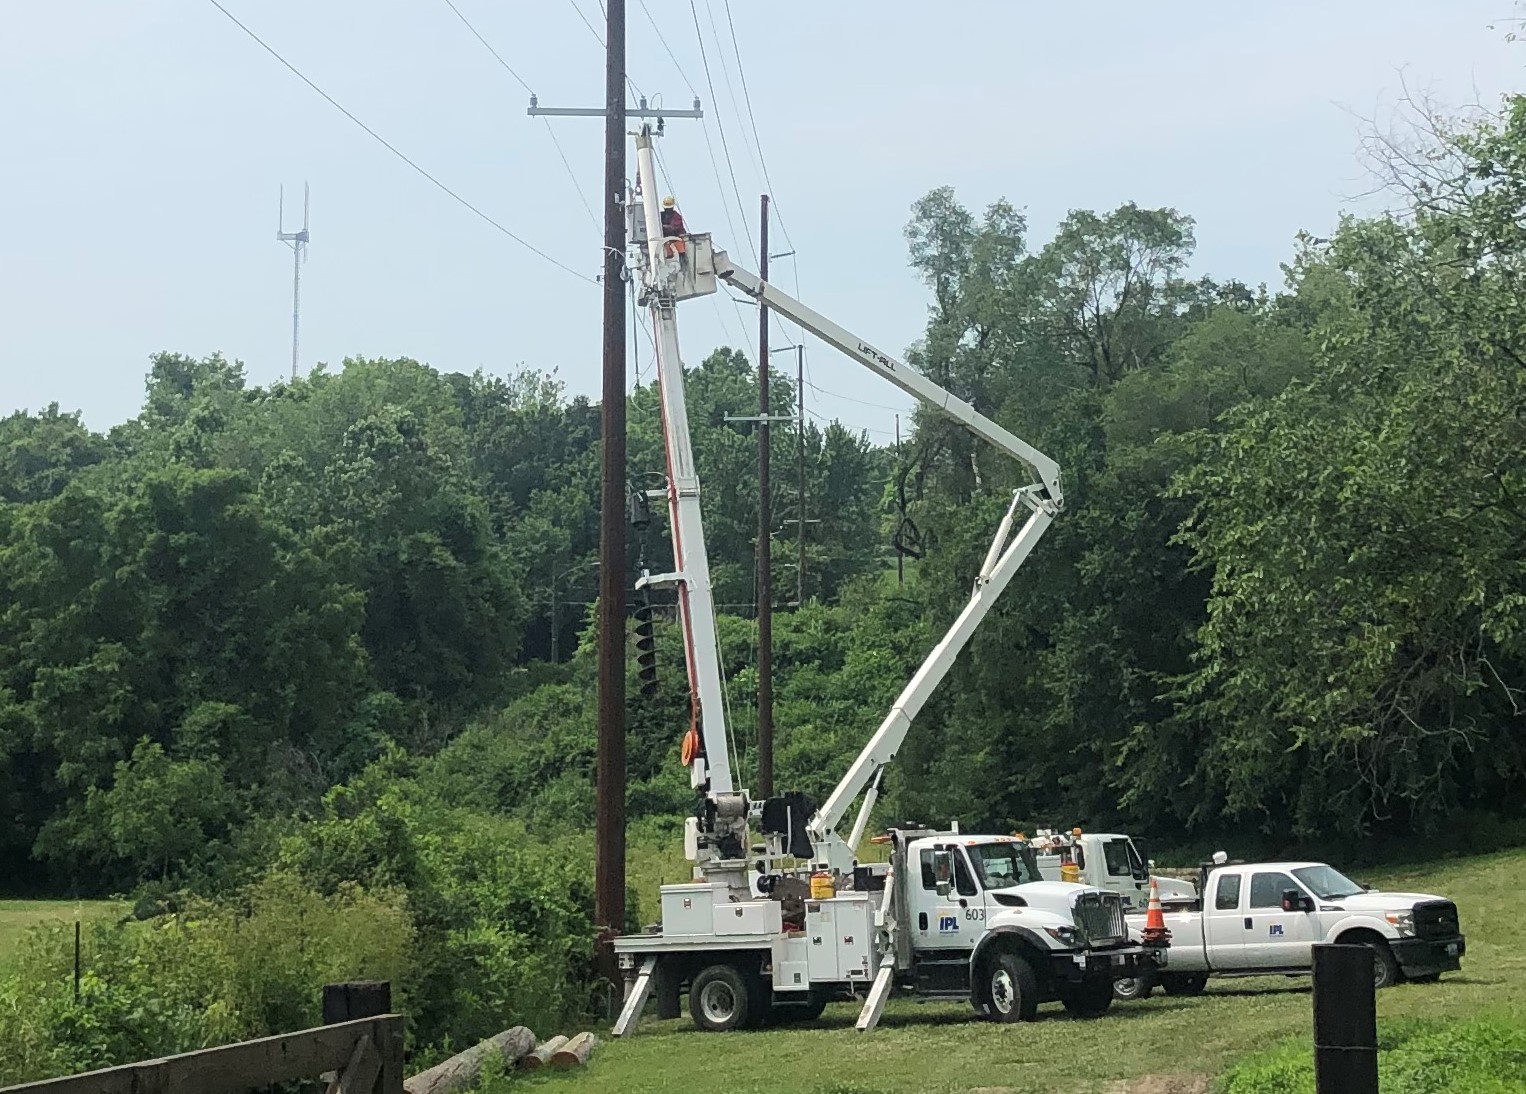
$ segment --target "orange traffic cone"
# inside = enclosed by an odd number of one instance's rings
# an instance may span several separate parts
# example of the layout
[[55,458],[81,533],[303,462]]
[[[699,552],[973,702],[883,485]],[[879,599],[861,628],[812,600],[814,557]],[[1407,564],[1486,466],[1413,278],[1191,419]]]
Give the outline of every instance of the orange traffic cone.
[[1146,945],[1168,945],[1171,935],[1164,922],[1163,911],[1158,892],[1158,883],[1152,875],[1150,882],[1150,895],[1147,907],[1146,924],[1142,932],[1142,939]]

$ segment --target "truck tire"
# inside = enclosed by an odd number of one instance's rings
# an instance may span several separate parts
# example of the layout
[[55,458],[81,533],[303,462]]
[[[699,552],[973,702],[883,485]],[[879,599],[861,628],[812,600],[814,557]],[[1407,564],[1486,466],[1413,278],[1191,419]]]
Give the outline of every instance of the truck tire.
[[1109,1010],[1114,998],[1114,983],[1107,980],[1085,980],[1079,983],[1066,986],[1059,997],[1068,1014],[1077,1019],[1092,1019],[1100,1017]]
[[1130,1001],[1148,999],[1157,985],[1157,981],[1153,973],[1145,973],[1136,977],[1122,978],[1112,982],[1112,996],[1118,1001]]
[[1039,1000],[1038,979],[1033,967],[1022,954],[1008,950],[995,955],[982,965],[980,995],[985,1014],[999,1022],[1008,1023],[1033,1020],[1036,1015]]
[[754,1016],[756,992],[749,987],[747,974],[729,962],[707,966],[692,979],[689,996],[690,1013],[697,1028],[707,1032],[726,1032],[746,1027]]
[[1187,974],[1183,973],[1165,973],[1160,976],[1160,983],[1168,996],[1198,996],[1206,989],[1208,974],[1198,973]]
[[1363,938],[1363,942],[1373,950],[1374,962],[1374,989],[1384,989],[1403,982],[1403,975],[1386,941],[1380,938]]

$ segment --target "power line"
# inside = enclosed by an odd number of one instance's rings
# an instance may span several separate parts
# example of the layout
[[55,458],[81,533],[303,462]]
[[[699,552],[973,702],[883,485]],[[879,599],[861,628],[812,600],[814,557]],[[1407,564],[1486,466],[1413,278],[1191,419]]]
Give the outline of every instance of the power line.
[[684,81],[692,95],[699,98],[699,93],[690,80],[666,39],[659,25],[653,16],[644,0],[637,0],[653,29],[660,43],[664,48],[679,74]]
[[[710,0],[704,0],[719,64],[734,114],[740,120],[741,110],[736,99],[734,86],[732,82],[724,48],[719,35],[718,27]],[[761,177],[761,170],[752,148],[747,142],[744,135],[742,143],[757,176]],[[717,118],[719,124],[719,112]]]
[[[757,249],[752,239],[746,211],[741,204],[740,189],[737,183],[734,169],[725,136],[724,127],[717,111],[717,127],[719,131],[723,150],[732,182],[732,187],[737,199],[738,206],[749,247],[756,261]],[[700,50],[711,102],[718,103],[715,92],[703,40],[703,36],[694,1],[690,0],[691,13]]]
[[757,149],[762,174],[769,193],[774,218],[778,220],[781,229],[791,249],[794,250],[795,245],[782,216],[779,212],[772,182],[767,169],[766,159],[760,141],[746,77],[730,7],[729,0],[724,0],[724,6],[742,87],[754,144]]
[[[488,51],[505,71],[533,96],[534,90],[507,62],[466,17],[452,0],[443,0],[446,4],[468,30]],[[566,170],[583,207],[597,228],[598,221],[560,144],[554,129],[547,120],[543,119],[547,131]]]
[[381,136],[319,87],[242,22],[217,0],[207,0],[256,43],[324,99],[388,150],[443,192],[497,230],[551,264],[576,277],[591,284],[599,284],[596,280],[565,264],[513,232],[450,188]]
[[504,59],[494,48],[476,29],[468,20],[452,0],[444,0],[464,25],[492,55],[498,62],[525,90],[533,95],[534,90]]

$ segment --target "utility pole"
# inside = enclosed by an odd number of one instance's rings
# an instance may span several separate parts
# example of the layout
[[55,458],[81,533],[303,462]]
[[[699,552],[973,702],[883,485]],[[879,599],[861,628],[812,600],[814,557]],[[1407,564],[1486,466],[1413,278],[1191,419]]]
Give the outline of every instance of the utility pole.
[[[895,447],[897,461],[901,459],[901,448],[899,414],[895,414]],[[904,584],[904,554],[898,550],[896,553],[897,563],[898,586]]]
[[625,338],[626,181],[625,122],[631,118],[701,117],[698,99],[691,110],[649,109],[645,97],[634,110],[626,106],[625,0],[606,0],[606,100],[602,109],[541,107],[532,93],[527,115],[601,117],[605,120],[603,312],[602,445],[598,615],[596,806],[595,925],[600,932],[599,960],[602,973],[614,984],[621,979],[609,941],[623,930],[625,921],[626,787],[626,704],[625,671],[627,595],[626,580],[626,382],[627,360]]
[[307,247],[310,240],[309,223],[309,189],[305,181],[304,188],[303,221],[301,230],[290,233],[284,232],[284,185],[279,192],[277,240],[289,244],[294,254],[293,297],[292,317],[293,321],[291,377],[293,381],[297,380],[299,360],[300,300],[300,270],[305,261]]
[[[770,356],[768,343],[769,317],[767,305],[760,301],[758,366],[759,386],[759,517],[756,556],[756,587],[758,626],[758,668],[759,678],[757,702],[758,796],[763,799],[773,797],[772,603],[771,566],[770,424],[769,389]],[[760,200],[760,278],[766,281],[768,276],[769,195],[763,193]]]
[[[622,931],[625,923],[626,787],[625,694],[625,623],[626,379],[624,258],[625,254],[625,0],[607,0],[604,209],[605,221],[603,296],[602,466],[598,640],[598,709],[596,835],[595,923],[607,941]],[[609,980],[620,982],[612,947],[606,941],[600,953]]]
[[806,427],[803,370],[804,345],[797,347],[797,387],[798,409],[797,426],[798,448],[798,546],[796,606],[804,606],[804,596],[806,503],[805,434]]

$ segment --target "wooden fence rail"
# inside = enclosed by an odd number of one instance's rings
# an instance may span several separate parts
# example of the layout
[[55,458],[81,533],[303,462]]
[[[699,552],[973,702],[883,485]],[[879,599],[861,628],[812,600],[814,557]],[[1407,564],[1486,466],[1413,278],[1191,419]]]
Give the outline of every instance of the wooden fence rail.
[[338,1075],[330,1089],[337,1094],[403,1094],[404,1018],[387,1014],[81,1074],[2,1088],[0,1094],[235,1094],[277,1083],[316,1078],[329,1071]]

